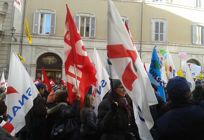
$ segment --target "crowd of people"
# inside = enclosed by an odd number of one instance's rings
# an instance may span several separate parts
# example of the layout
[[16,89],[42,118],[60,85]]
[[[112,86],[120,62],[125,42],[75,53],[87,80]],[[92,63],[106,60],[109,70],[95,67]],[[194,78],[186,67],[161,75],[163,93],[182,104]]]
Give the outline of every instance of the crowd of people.
[[[46,86],[41,82],[37,83],[36,86],[39,91],[39,95],[35,98],[33,107],[26,116],[26,125],[14,136],[10,136],[11,132],[7,129],[0,127],[0,139],[3,140],[140,140],[139,131],[135,120],[132,101],[119,79],[112,79],[111,82],[112,88],[104,97],[97,110],[97,115],[94,108],[95,106],[95,96],[92,87],[89,88],[84,100],[83,106],[80,106],[80,93],[76,91],[75,100],[72,104],[69,104],[68,93],[65,87],[60,84],[53,86],[53,90],[49,93],[46,89]],[[204,139],[204,133],[202,132],[204,129],[204,82],[197,80],[196,83],[196,89],[192,92],[191,92],[189,83],[184,78],[176,76],[168,81],[166,88],[167,102],[164,102],[162,98],[157,95],[157,88],[153,86],[158,101],[157,105],[150,106],[150,110],[155,123],[154,126],[150,131],[154,140],[172,140],[176,139],[183,140],[200,140]],[[7,120],[6,119],[5,89],[0,88],[0,124]]]

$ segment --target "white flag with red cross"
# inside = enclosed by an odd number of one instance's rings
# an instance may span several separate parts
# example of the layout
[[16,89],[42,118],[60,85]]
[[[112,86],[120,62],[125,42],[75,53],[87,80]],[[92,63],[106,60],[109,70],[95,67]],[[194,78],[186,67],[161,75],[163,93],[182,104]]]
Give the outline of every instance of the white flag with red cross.
[[136,122],[139,130],[140,138],[148,140],[153,139],[149,131],[153,126],[154,122],[149,109],[149,105],[153,105],[158,103],[155,94],[153,90],[149,79],[136,49],[133,44],[129,34],[123,22],[119,13],[111,0],[108,0],[108,39],[107,52],[108,57],[112,64],[115,68],[116,72],[133,102],[134,112]]
[[24,127],[25,123],[25,117],[26,115],[32,107],[33,105],[33,100],[37,97],[38,91],[33,81],[29,75],[25,68],[17,56],[13,53],[11,55],[10,62],[8,80],[7,94],[6,97],[7,113],[8,121],[14,126],[16,133]]

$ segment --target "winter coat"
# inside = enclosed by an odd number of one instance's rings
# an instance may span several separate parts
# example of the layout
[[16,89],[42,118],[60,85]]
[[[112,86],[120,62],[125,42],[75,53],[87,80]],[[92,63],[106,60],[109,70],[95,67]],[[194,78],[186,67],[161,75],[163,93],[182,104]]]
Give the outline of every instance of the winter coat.
[[[59,103],[55,106],[49,110],[48,109],[48,114],[53,116],[53,118],[55,118],[54,122],[53,129],[62,124],[64,124],[67,128],[65,133],[57,139],[56,138],[51,136],[51,139],[56,140],[67,140],[65,139],[74,140],[79,140],[80,138],[80,103],[79,101],[75,101],[72,105],[68,105],[67,103],[61,102]],[[69,127],[67,122],[71,123]]]
[[3,129],[0,127],[0,140],[17,140],[13,137]]
[[[128,107],[124,107],[120,101],[120,97],[118,97],[116,93],[110,91],[109,96],[108,96],[101,102],[98,108],[98,125],[101,135],[101,140],[131,140],[131,138],[136,138],[139,139],[137,127],[135,123],[132,107],[132,103],[130,97],[129,99],[129,96],[124,97],[127,99],[128,103]],[[117,105],[113,102],[118,102],[118,107]]]
[[45,138],[45,133],[42,132],[44,132],[46,128],[45,123],[46,125],[46,115],[47,113],[46,108],[46,104],[44,100],[40,94],[38,94],[38,95],[34,100],[34,104],[32,108],[26,116],[26,126],[27,136],[29,140],[44,140]]
[[94,108],[88,107],[83,107],[81,111],[81,130],[80,128],[81,135],[84,140],[96,140],[98,138],[97,133],[96,115],[93,109]]
[[172,108],[160,118],[158,120],[156,123],[157,131],[157,135],[159,137],[154,139],[163,140],[172,140],[176,139],[183,140],[199,140],[204,139],[204,132],[203,134],[204,126],[204,111],[200,106],[191,104],[189,103],[190,104],[178,105],[180,106],[175,106]]

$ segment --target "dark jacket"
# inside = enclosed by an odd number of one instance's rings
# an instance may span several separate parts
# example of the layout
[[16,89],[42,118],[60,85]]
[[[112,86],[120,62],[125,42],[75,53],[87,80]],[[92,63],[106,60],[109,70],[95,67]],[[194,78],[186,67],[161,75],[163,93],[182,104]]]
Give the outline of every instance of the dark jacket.
[[17,140],[14,138],[3,129],[0,127],[0,140]]
[[189,104],[187,104],[176,106],[171,107],[169,111],[166,113],[160,118],[158,120],[156,123],[157,131],[158,138],[154,138],[156,139],[161,140],[172,140],[176,139],[183,140],[199,140],[204,139],[204,132],[203,134],[204,126],[204,111],[200,106],[187,103]]
[[[137,127],[135,123],[133,112],[131,99],[127,95],[125,98],[128,103],[128,104],[126,107],[121,101],[121,97],[117,96],[117,94],[112,92],[110,92],[108,96],[101,102],[98,108],[98,125],[101,135],[101,140],[131,140],[131,138],[136,138],[139,139]],[[113,102],[117,102],[118,103],[118,107],[115,103]],[[131,136],[131,134],[136,135],[132,137]]]
[[93,140],[91,139],[96,140],[98,138],[97,135],[97,126],[96,122],[97,118],[95,113],[92,107],[83,107],[81,111],[81,132],[80,130],[83,139],[86,140],[86,139],[89,140]]
[[52,132],[51,133],[51,139],[56,140],[65,140],[67,139],[72,140],[76,140],[80,139],[80,132],[79,134],[80,126],[80,103],[79,101],[75,101],[72,105],[66,104],[68,103],[61,102],[59,103],[55,106],[49,110],[48,109],[48,114],[53,116],[55,118],[53,127],[52,131],[59,126],[59,125],[64,124],[65,129],[64,130],[63,134],[58,135],[60,136],[53,137]]
[[46,115],[47,113],[46,108],[46,104],[44,100],[40,94],[39,93],[35,99],[34,98],[34,103],[32,108],[26,116],[26,129],[28,133],[27,136],[29,140],[44,140],[46,136],[43,134],[46,134],[41,132],[44,132],[46,128],[45,123],[46,125]]

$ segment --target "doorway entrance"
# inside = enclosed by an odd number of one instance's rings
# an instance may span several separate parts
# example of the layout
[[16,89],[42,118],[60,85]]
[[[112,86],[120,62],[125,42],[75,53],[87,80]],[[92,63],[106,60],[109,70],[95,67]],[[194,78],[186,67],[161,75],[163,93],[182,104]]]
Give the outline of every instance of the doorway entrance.
[[49,79],[51,79],[55,82],[57,78],[62,78],[62,62],[61,58],[57,55],[53,53],[45,53],[43,54],[39,57],[37,61],[36,74],[36,79],[40,78],[41,80],[42,71],[43,66]]

